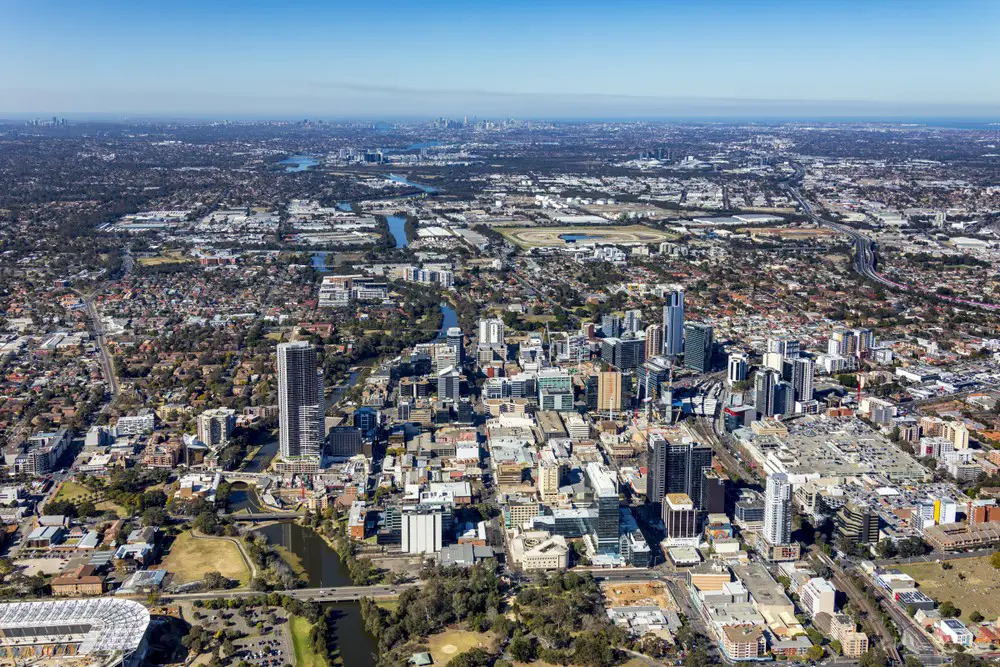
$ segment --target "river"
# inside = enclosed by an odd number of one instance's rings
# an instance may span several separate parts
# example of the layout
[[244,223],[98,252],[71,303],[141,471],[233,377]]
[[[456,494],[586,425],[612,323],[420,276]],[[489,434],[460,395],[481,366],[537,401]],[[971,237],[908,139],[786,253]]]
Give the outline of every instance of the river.
[[435,194],[439,192],[438,188],[428,185],[409,181],[406,177],[394,174],[389,174],[388,180],[416,188],[427,194]]
[[446,337],[447,330],[452,327],[458,326],[458,319],[456,311],[448,302],[442,302],[439,306],[443,317],[441,326],[435,340],[444,340]]
[[[262,527],[254,531],[266,536],[270,543],[280,545],[300,558],[305,569],[309,588],[348,586],[352,585],[347,569],[335,551],[313,530],[292,522],[283,522]],[[374,638],[365,632],[359,603],[332,603],[323,607],[336,610],[332,633],[344,665],[363,667],[374,666],[377,646]]]

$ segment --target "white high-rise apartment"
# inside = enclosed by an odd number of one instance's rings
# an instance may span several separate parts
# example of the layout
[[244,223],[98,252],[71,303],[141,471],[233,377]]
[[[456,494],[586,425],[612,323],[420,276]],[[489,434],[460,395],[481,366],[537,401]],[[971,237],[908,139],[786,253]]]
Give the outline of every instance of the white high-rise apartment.
[[684,349],[683,339],[684,331],[684,290],[678,287],[668,295],[666,303],[663,308],[663,325],[664,329],[663,340],[663,353],[668,356],[677,356],[683,353]]
[[505,340],[505,327],[502,319],[497,318],[481,319],[479,325],[479,334],[478,343],[479,347],[486,347],[503,345]]
[[781,545],[790,543],[792,519],[792,509],[791,505],[792,487],[785,473],[776,473],[768,476],[766,485],[763,536],[770,545]]
[[748,359],[747,355],[741,352],[730,353],[728,360],[728,380],[731,385],[747,379],[748,373]]
[[279,344],[277,349],[279,421],[279,441],[281,457],[286,459],[300,457],[317,457],[321,456],[324,437],[325,413],[322,376],[318,368],[317,349],[306,341]]

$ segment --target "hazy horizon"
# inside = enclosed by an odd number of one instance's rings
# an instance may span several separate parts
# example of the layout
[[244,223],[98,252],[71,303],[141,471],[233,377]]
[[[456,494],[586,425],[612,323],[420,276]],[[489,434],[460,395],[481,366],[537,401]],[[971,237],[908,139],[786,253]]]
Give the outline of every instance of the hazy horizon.
[[446,0],[424,3],[301,2],[291,6],[271,1],[202,3],[180,0],[162,8],[151,4],[113,1],[71,4],[1,0],[0,57],[9,65],[0,71],[0,114],[104,114],[114,116],[397,118],[448,116],[564,118],[713,117],[1000,117],[1000,87],[994,85],[992,41],[1000,25],[1000,4],[958,0],[950,3],[837,0],[820,4],[778,0],[687,2],[627,0],[610,4],[592,0],[482,4]]

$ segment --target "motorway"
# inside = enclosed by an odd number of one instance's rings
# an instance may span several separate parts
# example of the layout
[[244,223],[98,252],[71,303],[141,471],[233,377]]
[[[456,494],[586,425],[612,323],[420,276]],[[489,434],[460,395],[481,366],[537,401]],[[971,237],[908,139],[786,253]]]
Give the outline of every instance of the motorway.
[[883,276],[877,270],[877,254],[875,242],[859,231],[845,225],[825,219],[815,213],[812,204],[805,199],[794,184],[804,176],[804,170],[795,164],[796,174],[785,185],[788,192],[798,203],[802,210],[813,222],[830,228],[849,237],[855,248],[852,264],[854,271],[863,277],[888,288],[910,292],[915,292],[943,300],[969,306],[992,310],[1000,310],[1000,305],[938,294],[919,285],[915,286],[898,283]]

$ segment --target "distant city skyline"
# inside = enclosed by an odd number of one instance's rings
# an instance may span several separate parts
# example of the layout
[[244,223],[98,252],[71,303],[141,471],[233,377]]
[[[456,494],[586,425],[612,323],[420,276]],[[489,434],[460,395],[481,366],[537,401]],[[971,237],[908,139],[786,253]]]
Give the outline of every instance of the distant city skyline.
[[1000,5],[966,0],[947,3],[857,2],[798,3],[782,1],[692,3],[635,1],[603,2],[408,3],[304,2],[289,6],[273,2],[203,4],[183,0],[163,7],[121,2],[74,4],[1,2],[0,57],[9,65],[0,72],[0,117],[30,114],[263,118],[344,117],[513,116],[547,118],[829,118],[1000,117],[1000,89],[993,84],[991,44],[1000,22]]

